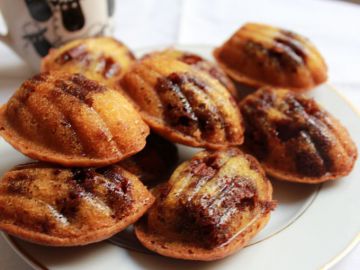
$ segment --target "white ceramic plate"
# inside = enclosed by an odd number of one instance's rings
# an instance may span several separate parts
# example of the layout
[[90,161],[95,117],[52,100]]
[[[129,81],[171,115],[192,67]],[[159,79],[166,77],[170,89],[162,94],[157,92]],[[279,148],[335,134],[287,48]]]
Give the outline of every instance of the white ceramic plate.
[[[44,247],[32,244],[4,235],[12,247],[32,266],[36,269],[85,269],[89,270],[94,269],[185,269],[189,270],[234,269],[311,269],[328,268],[342,258],[360,239],[360,216],[359,212],[360,202],[360,167],[358,162],[350,175],[344,179],[320,185],[307,185],[273,181],[274,191],[274,197],[278,202],[278,207],[273,213],[269,224],[251,242],[247,247],[234,255],[222,260],[214,262],[193,262],[170,259],[153,254],[149,254],[133,237],[130,230],[123,232],[114,239],[124,247],[116,246],[107,241],[85,247],[69,248],[60,248]],[[348,128],[353,139],[360,145],[360,117],[336,90],[326,84],[314,90],[311,94],[315,99],[338,118]],[[25,163],[28,159],[13,149],[4,141],[0,138],[0,175],[16,164]],[[211,54],[212,48],[205,46],[178,46],[177,48],[199,54],[208,59],[212,59]],[[192,156],[196,149],[180,146],[180,158],[184,160]],[[138,56],[155,49],[137,50]]]

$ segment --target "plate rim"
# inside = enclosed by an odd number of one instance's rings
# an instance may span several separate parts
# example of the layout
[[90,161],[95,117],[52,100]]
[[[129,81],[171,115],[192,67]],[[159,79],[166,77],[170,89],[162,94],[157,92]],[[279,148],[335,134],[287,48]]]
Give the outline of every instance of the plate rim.
[[36,270],[51,270],[45,266],[30,254],[21,247],[16,241],[15,237],[1,231],[0,233],[2,237],[5,241],[15,253],[33,269]]
[[[4,232],[0,232],[0,234],[13,251],[19,256],[31,267],[36,270],[52,270],[44,265],[27,251],[17,242],[17,238]],[[194,48],[205,48],[207,49],[216,47],[216,45],[210,44],[191,44],[173,43],[168,44],[163,44],[148,46],[141,47],[133,49],[134,53],[138,54],[142,52],[153,51],[158,51],[167,48],[180,47],[180,49],[184,48],[184,50]],[[344,248],[344,249],[334,256],[327,262],[322,266],[319,269],[323,270],[332,268],[334,266],[350,253],[360,242],[360,230],[352,239]],[[323,85],[325,85],[331,89],[338,96],[345,102],[358,117],[360,120],[360,109],[351,102],[347,96],[346,96],[331,83],[326,81]]]

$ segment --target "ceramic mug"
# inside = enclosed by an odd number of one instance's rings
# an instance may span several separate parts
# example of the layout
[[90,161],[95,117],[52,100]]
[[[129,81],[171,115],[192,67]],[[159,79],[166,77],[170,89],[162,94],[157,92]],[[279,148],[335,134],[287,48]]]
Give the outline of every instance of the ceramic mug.
[[5,22],[7,29],[7,34],[0,34],[0,40],[5,43],[11,48],[26,62],[35,70],[39,70],[41,58],[47,55],[50,48],[55,47],[74,39],[82,38],[91,36],[108,35],[112,33],[112,22],[111,18],[114,12],[114,0],[0,0],[0,10]]

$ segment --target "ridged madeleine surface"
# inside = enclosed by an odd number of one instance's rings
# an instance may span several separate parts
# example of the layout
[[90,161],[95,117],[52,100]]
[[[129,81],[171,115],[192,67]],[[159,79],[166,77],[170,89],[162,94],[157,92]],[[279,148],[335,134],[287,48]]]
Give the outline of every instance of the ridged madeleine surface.
[[[231,80],[227,77],[226,73],[215,64],[207,60],[196,54],[189,52],[182,51],[173,49],[166,49],[166,50],[153,53],[149,55],[155,54],[166,57],[178,60],[189,65],[197,68],[205,72],[213,78],[217,80],[235,97],[237,97],[237,91],[235,86]],[[144,56],[148,58],[148,55]]]
[[136,154],[120,162],[119,164],[128,171],[137,176],[142,182],[147,184],[151,184],[162,181],[168,179],[178,162],[179,158],[177,147],[174,144],[158,135],[153,133],[148,136],[146,140],[146,144],[143,150]]
[[242,27],[228,40],[220,47],[214,50],[214,56],[230,77],[239,82],[253,87],[257,87],[267,85],[286,88],[298,91],[310,89],[327,80],[327,67],[323,58],[313,44],[306,38],[298,34],[282,29],[262,24],[252,23],[248,23]]
[[78,74],[68,74],[56,72],[54,73],[42,73],[24,82],[20,88],[0,110],[0,135],[22,153],[34,159],[52,162],[68,166],[97,166],[111,164],[123,159],[141,150],[145,145],[145,139],[149,132],[149,128],[142,120],[140,116],[126,98],[117,91],[108,88]]
[[181,164],[175,171],[168,182],[157,187],[152,191],[157,200],[144,217],[135,225],[135,233],[142,244],[149,249],[162,255],[181,259],[194,260],[216,260],[229,255],[242,247],[266,224],[275,205],[272,199],[272,188],[259,163],[252,157],[242,153],[237,147],[218,151],[204,151],[197,154],[192,159]]
[[119,79],[125,74],[134,62],[135,58],[130,50],[122,43],[110,37],[91,37],[93,38],[79,39],[69,42],[58,48],[51,49],[49,54],[43,59],[41,68],[42,72],[59,71],[70,73],[79,73],[89,78],[100,82],[112,88],[117,88]]
[[243,141],[243,132],[242,119],[233,97],[224,86],[205,72],[183,62],[169,57],[153,54],[143,59],[132,68],[122,79],[122,85],[125,91],[137,105],[147,123],[158,133],[172,141],[198,147],[220,148],[229,145],[240,145]]
[[8,233],[29,241],[45,245],[58,246],[72,246],[83,245],[104,240],[117,233],[136,221],[153,203],[154,198],[151,194],[135,176],[118,166],[112,166],[98,169],[88,168],[80,168],[68,169],[40,163],[34,163],[16,167],[6,173],[0,183],[0,229]]
[[246,129],[245,136],[245,149],[259,159],[268,174],[277,178],[294,182],[317,183],[337,178],[349,174],[353,167],[357,156],[357,149],[345,128],[331,115],[317,104],[314,100],[288,90],[280,89],[264,88],[259,90],[242,101],[240,106],[245,122]]

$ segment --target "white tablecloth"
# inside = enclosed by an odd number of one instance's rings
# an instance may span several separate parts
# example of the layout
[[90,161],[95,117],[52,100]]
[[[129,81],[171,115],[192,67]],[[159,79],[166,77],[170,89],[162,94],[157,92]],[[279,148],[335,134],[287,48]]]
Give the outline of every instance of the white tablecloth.
[[[240,0],[117,0],[116,4],[115,23],[115,36],[123,41],[133,49],[158,45],[175,44],[205,44],[216,45],[221,43],[242,24],[248,21],[263,22],[285,27],[300,33],[310,38],[317,46],[324,56],[328,63],[331,83],[339,89],[360,109],[360,6],[340,1],[318,0],[289,1],[283,0],[254,0],[250,1]],[[16,88],[18,83],[17,76],[26,76],[27,72],[22,63],[4,45],[0,44],[0,88],[9,90],[0,92],[0,103],[5,102],[10,95],[12,89]],[[30,269],[7,245],[4,240],[0,239],[0,270],[15,270]],[[340,270],[347,269],[360,269],[360,245],[332,269]],[[5,28],[0,21],[0,32]]]

